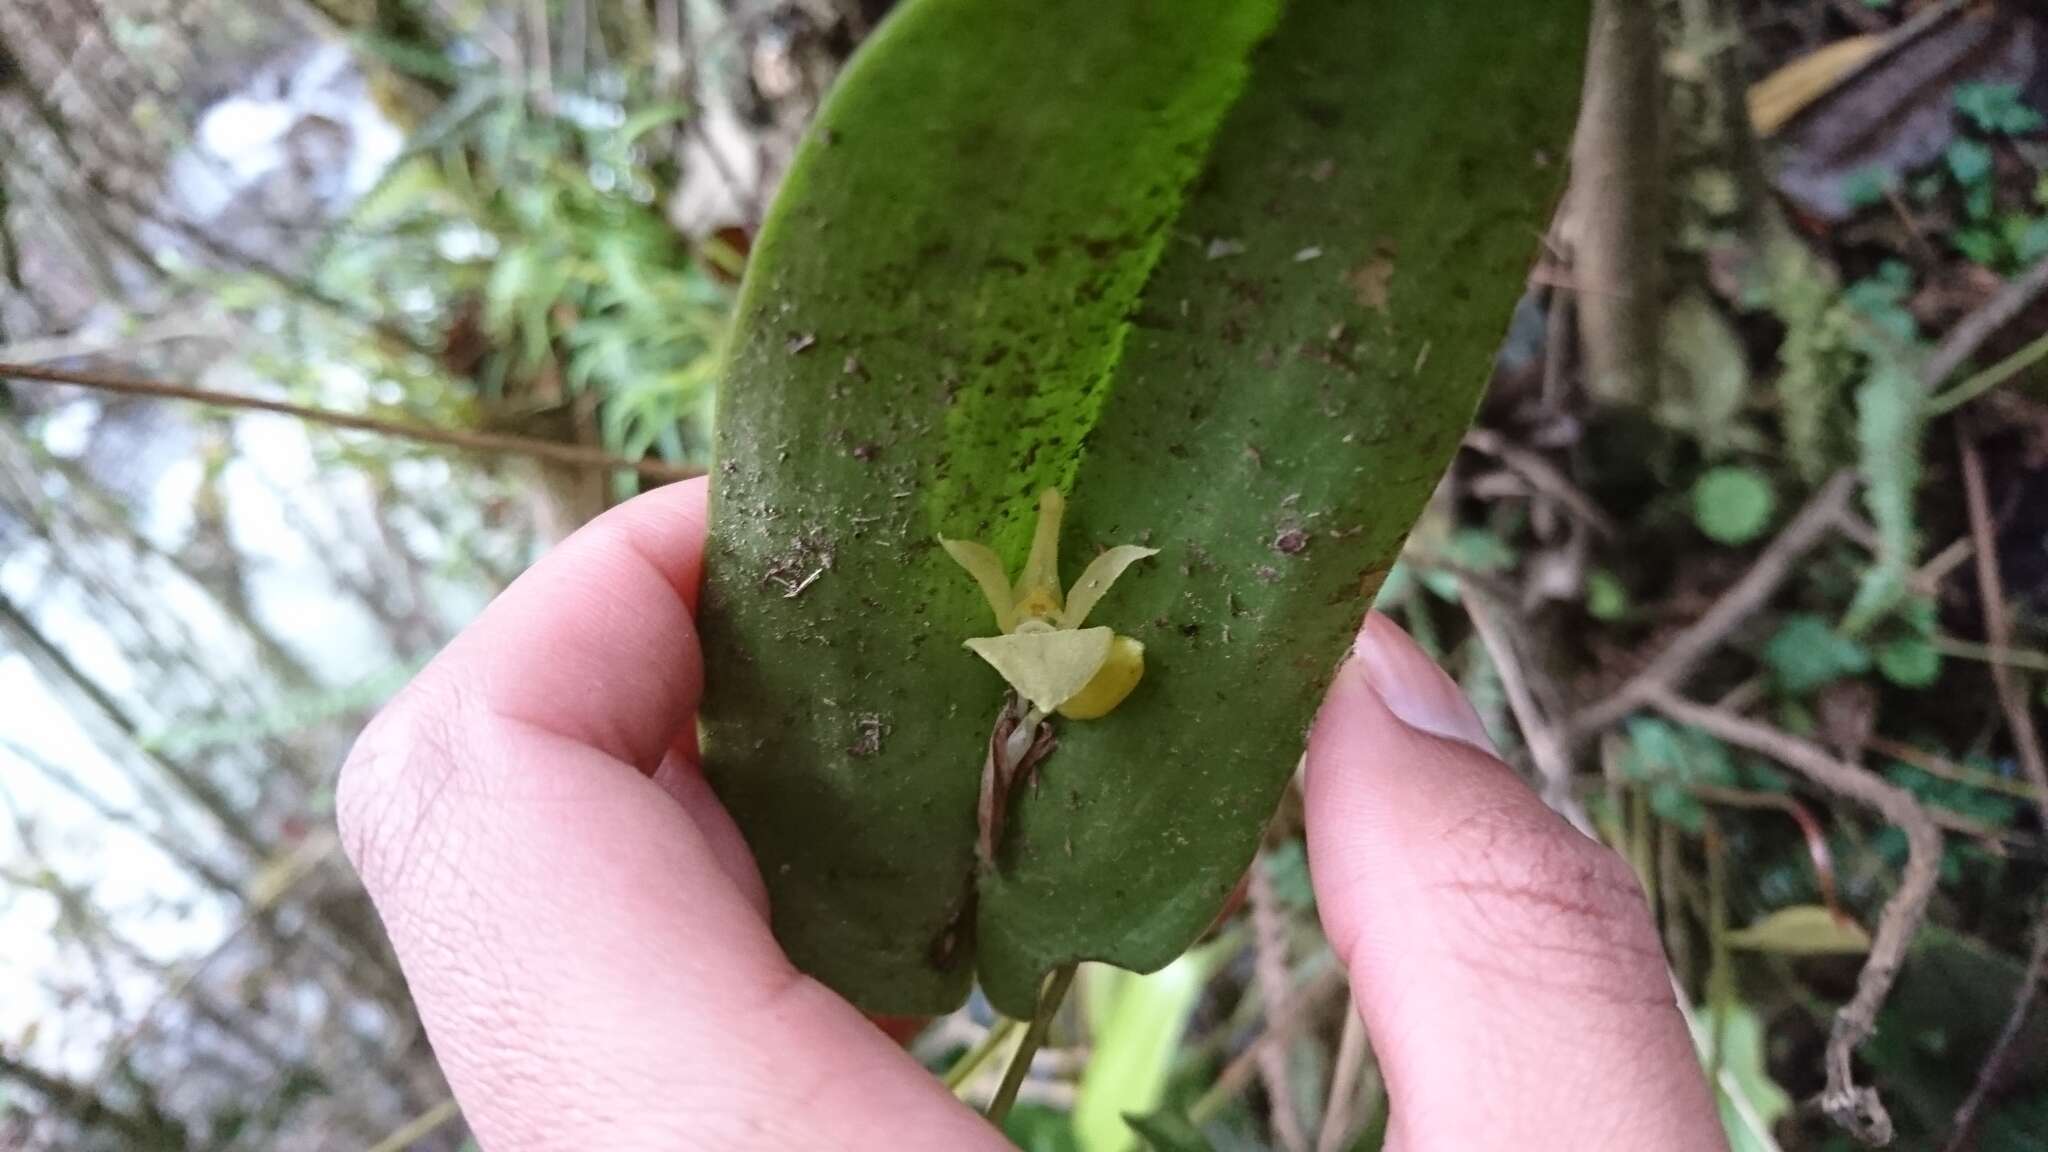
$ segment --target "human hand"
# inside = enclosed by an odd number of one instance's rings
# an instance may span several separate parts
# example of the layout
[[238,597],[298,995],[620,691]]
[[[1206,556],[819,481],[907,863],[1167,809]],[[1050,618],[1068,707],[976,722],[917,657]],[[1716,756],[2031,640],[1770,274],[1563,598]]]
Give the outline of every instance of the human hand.
[[[366,731],[344,768],[338,805],[344,842],[386,924],[440,1062],[484,1149],[721,1149],[974,1150],[1008,1145],[845,1001],[793,969],[769,933],[765,889],[739,833],[698,770],[693,719],[703,676],[693,618],[707,521],[702,481],[668,487],[625,504],[577,533],[500,596]],[[1489,750],[1476,715],[1452,682],[1390,622],[1374,616],[1333,685],[1308,743],[1307,816],[1311,871],[1327,933],[1347,966],[1392,1099],[1388,1149],[1718,1149],[1724,1147],[1710,1096],[1674,1002],[1658,940],[1629,869],[1551,814]]]

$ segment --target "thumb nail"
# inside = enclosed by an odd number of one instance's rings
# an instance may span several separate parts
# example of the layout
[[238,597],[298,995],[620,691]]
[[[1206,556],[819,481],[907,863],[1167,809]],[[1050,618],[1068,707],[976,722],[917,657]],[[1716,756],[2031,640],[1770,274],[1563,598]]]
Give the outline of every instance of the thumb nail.
[[1399,626],[1380,612],[1371,613],[1354,646],[1356,662],[1368,685],[1395,716],[1410,727],[1437,736],[1467,743],[1492,754],[1497,754],[1478,714],[1458,686]]

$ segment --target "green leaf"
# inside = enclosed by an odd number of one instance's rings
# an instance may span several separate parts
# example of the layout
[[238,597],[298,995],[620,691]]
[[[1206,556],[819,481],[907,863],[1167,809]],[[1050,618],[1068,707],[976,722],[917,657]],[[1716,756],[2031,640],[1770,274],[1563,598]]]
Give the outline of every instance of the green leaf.
[[1775,493],[1767,477],[1755,469],[1736,466],[1725,466],[1709,470],[1696,481],[1692,491],[1694,518],[1702,532],[1717,542],[1733,546],[1746,544],[1760,537],[1769,527],[1776,508]]
[[1982,132],[1993,135],[2023,135],[2043,128],[2044,120],[2042,114],[2027,104],[2018,85],[2009,83],[1992,84],[1972,83],[1958,86],[1954,94],[1955,106],[1965,119]]
[[1843,291],[1843,302],[1861,314],[1862,318],[1898,344],[1909,344],[1919,338],[1918,321],[1906,305],[1914,293],[1914,275],[1910,267],[1900,261],[1888,260],[1881,265],[1876,273],[1853,283]]
[[1626,587],[1614,573],[1606,569],[1593,569],[1587,573],[1585,606],[1589,615],[1598,620],[1613,621],[1621,619],[1629,610],[1630,600]]
[[1773,911],[1752,925],[1728,934],[1727,941],[1732,948],[1799,956],[1848,954],[1862,954],[1868,951],[1871,941],[1869,933],[1853,920],[1839,919],[1827,908],[1817,905],[1798,905]]
[[1080,1152],[1069,1115],[1064,1111],[1043,1105],[1025,1104],[1014,1108],[1003,1123],[1004,1135],[1022,1152]]
[[1967,188],[1987,182],[1991,174],[1994,160],[1990,147],[1983,142],[1965,137],[1955,140],[1948,148],[1945,154],[1945,160],[1950,173],[1959,184]]
[[620,144],[629,144],[653,129],[686,120],[691,114],[689,107],[679,102],[662,102],[641,107],[624,121],[614,132],[614,139]]
[[1952,242],[1958,253],[1972,263],[1992,268],[2000,263],[2006,247],[1998,234],[1987,228],[1963,228],[1952,234]]
[[1517,562],[1516,551],[1498,534],[1481,527],[1463,527],[1454,532],[1446,542],[1443,556],[1459,569],[1482,574],[1496,574],[1512,570]]
[[1140,1141],[1124,1117],[1128,1114],[1148,1115],[1160,1108],[1185,1028],[1218,961],[1228,958],[1216,943],[1180,958],[1159,972],[1141,976],[1093,964],[1082,970],[1083,987],[1091,1013],[1091,1053],[1076,1094],[1072,1117],[1076,1140],[1083,1152],[1130,1152]]
[[1756,1011],[1745,1004],[1721,1005],[1717,1021],[1700,1020],[1695,1026],[1695,1038],[1704,1056],[1718,1040],[1718,1056],[1706,1062],[1719,1073],[1715,1086],[1718,1107],[1731,1152],[1780,1152],[1773,1134],[1774,1125],[1794,1108],[1792,1097],[1769,1075],[1765,1024]]
[[1728,787],[1736,782],[1736,769],[1726,746],[1708,735],[1652,718],[1636,718],[1627,723],[1628,744],[1620,765],[1623,777],[1649,785],[1650,806],[1659,818],[1694,834],[1704,830],[1705,808],[1689,789],[1700,784]]
[[1804,695],[1834,680],[1864,672],[1869,668],[1869,656],[1860,644],[1836,631],[1824,618],[1806,613],[1795,613],[1787,616],[1764,650],[1763,659],[1770,666],[1781,689],[1794,696]]
[[1285,903],[1297,909],[1310,910],[1315,907],[1315,897],[1308,867],[1305,842],[1300,839],[1289,839],[1269,850],[1264,857],[1264,865],[1269,872],[1274,893]]
[[[936,1012],[956,1004],[977,972],[1000,1010],[1027,1015],[1042,973],[1080,957],[1151,971],[1176,958],[1204,929],[1251,859],[1329,675],[1460,438],[1540,234],[1572,116],[1584,4],[1513,0],[1505,9],[1332,0],[1268,0],[908,0],[869,39],[836,85],[758,237],[736,320],[722,392],[704,611],[704,767],[760,860],[779,938],[798,965],[871,1011]],[[982,593],[938,546],[938,537],[984,542],[1017,572],[1043,488],[1067,493],[1061,553],[1077,560],[1131,542],[1163,552],[1125,575],[1089,619],[1145,644],[1145,680],[1105,718],[1056,722],[1058,745],[1012,795],[991,868],[975,860],[981,770],[1005,686],[962,642],[992,631]]]
[[1875,658],[1881,673],[1890,681],[1902,687],[1924,689],[1939,679],[1943,661],[1942,654],[1928,638],[1916,635],[1891,639],[1878,646]]
[[1175,1112],[1163,1111],[1147,1115],[1130,1115],[1125,1118],[1130,1127],[1142,1140],[1147,1152],[1215,1152],[1214,1146],[1188,1118]]
[[2048,217],[2015,217],[2007,222],[2007,241],[2013,252],[2013,259],[2018,265],[2030,267],[2038,261],[2048,257]]
[[1892,172],[1880,166],[1870,166],[1855,170],[1849,174],[1843,185],[1843,196],[1850,207],[1860,209],[1873,206],[1885,201],[1887,188],[1897,179]]

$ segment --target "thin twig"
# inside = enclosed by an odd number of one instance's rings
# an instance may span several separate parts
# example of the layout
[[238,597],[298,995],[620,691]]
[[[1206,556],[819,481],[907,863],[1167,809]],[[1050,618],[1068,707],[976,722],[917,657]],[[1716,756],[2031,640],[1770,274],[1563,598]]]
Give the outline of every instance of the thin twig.
[[[1919,566],[1908,578],[1908,583],[1915,591],[1928,596],[1937,595],[1945,579],[1973,555],[1973,544],[1969,538],[1963,537],[1955,540]],[[1842,534],[1870,553],[1879,553],[1883,547],[1875,528],[1865,519],[1852,510],[1844,510],[1838,522]]]
[[1927,393],[1932,395],[1974,358],[1984,345],[2048,293],[2048,260],[2042,260],[1952,327],[1922,367],[1920,378]]
[[1936,650],[1944,655],[1986,664],[2043,673],[2048,673],[2048,654],[2037,650],[2014,648],[1999,650],[1989,645],[1966,641],[1952,636],[1936,633],[1931,641]]
[[1806,842],[1809,856],[1814,868],[1817,889],[1823,904],[1838,920],[1846,917],[1838,902],[1836,876],[1831,850],[1819,822],[1798,799],[1784,793],[1758,792],[1700,784],[1686,785],[1688,793],[1708,802],[1754,810],[1769,809],[1783,812],[1797,824]]
[[200,319],[179,314],[146,320],[127,331],[81,333],[75,332],[0,345],[0,362],[38,363],[124,351],[151,345],[190,340],[225,340],[225,334]]
[[1925,562],[1910,580],[1923,594],[1933,595],[1953,572],[1974,555],[1974,545],[1968,538],[1959,538]]
[[2004,658],[2011,648],[2011,629],[1999,567],[1999,558],[1982,460],[1969,429],[1960,424],[1956,428],[1971,532],[1975,545],[1975,568],[1986,638],[1994,656],[1990,671],[2023,772],[2033,786],[2042,812],[2044,827],[2048,827],[2048,759],[2044,756],[2027,689]]
[[156,1029],[164,1009],[186,998],[219,960],[225,958],[246,933],[265,925],[266,919],[278,904],[321,867],[339,847],[339,839],[332,833],[311,837],[269,867],[276,869],[263,890],[252,890],[236,923],[203,955],[180,967],[167,987],[146,1007],[138,1019],[108,1046],[100,1059],[99,1074],[103,1079],[122,1066],[133,1049]]
[[1307,982],[1290,1000],[1286,1013],[1268,1018],[1265,1030],[1230,1061],[1208,1089],[1189,1109],[1189,1119],[1197,1125],[1206,1124],[1243,1091],[1256,1074],[1258,1058],[1266,1048],[1287,1042],[1313,1018],[1313,1009],[1328,995],[1344,986],[1344,971],[1332,965]]
[[391,1133],[371,1148],[368,1152],[402,1152],[459,1116],[459,1107],[451,1095]]
[[592,448],[523,436],[437,427],[336,411],[271,399],[135,378],[0,362],[0,378],[82,387],[114,394],[193,402],[227,408],[280,414],[317,424],[488,454],[515,454],[569,466],[629,470],[659,481],[681,480],[701,475],[703,470],[652,459],[632,460]]
[[1910,744],[1878,735],[1872,735],[1865,740],[1870,751],[1893,758],[1929,775],[1983,790],[1997,792],[2040,803],[2044,797],[2030,782],[2011,779],[1989,772],[1970,768]]
[[1832,476],[1761,553],[1745,574],[1690,626],[1678,634],[1662,651],[1618,690],[1572,717],[1563,736],[1572,745],[1613,725],[1662,691],[1679,689],[1698,664],[1776,593],[1801,559],[1832,531],[1855,491],[1855,476],[1847,469]]
[[1979,1112],[2000,1077],[2013,1048],[2031,1014],[2044,977],[2048,972],[2048,907],[2044,907],[2035,924],[2030,958],[2013,1006],[1998,1038],[1980,1069],[1970,1094],[1954,1115],[1950,1135],[1942,1152],[1960,1152],[1967,1147]]
[[2048,360],[2048,334],[2043,334],[1993,366],[1974,374],[1950,390],[1932,398],[1927,405],[1928,415],[1945,414],[1997,387],[2044,360]]
[[1889,992],[1937,883],[1943,843],[1940,830],[1914,796],[1875,774],[1841,760],[1819,746],[1771,726],[1692,701],[1659,687],[1646,702],[1670,719],[1790,767],[1824,789],[1873,808],[1906,835],[1908,856],[1898,889],[1884,907],[1853,998],[1837,1013],[1826,1051],[1826,1085],[1820,1102],[1829,1116],[1866,1142],[1884,1145],[1892,1136],[1892,1123],[1875,1090],[1854,1083],[1853,1052],[1874,1030],[1877,1014]]
[[[1266,859],[1262,853],[1247,873],[1247,899],[1252,927],[1254,978],[1269,1017],[1285,1015],[1294,992],[1290,983],[1285,913],[1274,890]],[[1258,1071],[1267,1097],[1270,1124],[1276,1141],[1287,1152],[1308,1152],[1308,1143],[1298,1110],[1286,1045],[1275,1045],[1263,1050],[1258,1061]]]
[[1368,1052],[1367,1036],[1362,1017],[1355,1002],[1347,1003],[1336,1061],[1331,1077],[1327,1102],[1318,1133],[1316,1152],[1339,1152],[1348,1146],[1354,1119],[1353,1113]]
[[1502,686],[1543,785],[1543,800],[1588,836],[1594,835],[1593,823],[1572,788],[1573,767],[1569,749],[1532,693],[1525,670],[1502,614],[1482,595],[1469,592],[1462,597],[1471,623],[1501,679]]
[[1504,437],[1490,429],[1476,428],[1467,433],[1463,442],[1465,447],[1494,458],[1527,481],[1532,488],[1566,506],[1586,525],[1602,537],[1613,538],[1619,533],[1613,520],[1559,469],[1541,454],[1511,443]]

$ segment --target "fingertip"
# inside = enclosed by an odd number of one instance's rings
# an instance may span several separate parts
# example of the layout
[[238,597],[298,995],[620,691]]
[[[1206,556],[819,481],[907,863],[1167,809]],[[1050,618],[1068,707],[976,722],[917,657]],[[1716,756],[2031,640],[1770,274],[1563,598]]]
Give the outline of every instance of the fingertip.
[[[1673,1006],[1659,941],[1631,872],[1612,852],[1570,829],[1493,752],[1478,717],[1453,680],[1391,622],[1375,614],[1362,631],[1353,658],[1337,674],[1309,737],[1305,785],[1310,875],[1327,935],[1347,969],[1406,1136],[1415,1147],[1496,1147],[1507,1130],[1527,1138],[1516,1146],[1711,1148],[1719,1132],[1684,1026]],[[1483,1064],[1495,1070],[1485,1099],[1471,1095],[1470,1070]]]
[[1422,732],[1467,743],[1491,755],[1496,751],[1482,721],[1460,687],[1413,639],[1387,616],[1376,611],[1370,614],[1354,645],[1355,665],[1374,694],[1399,721]]
[[709,483],[707,477],[697,477],[656,488],[620,505],[595,524],[618,518],[621,536],[663,573],[692,616],[696,615],[709,522]]

